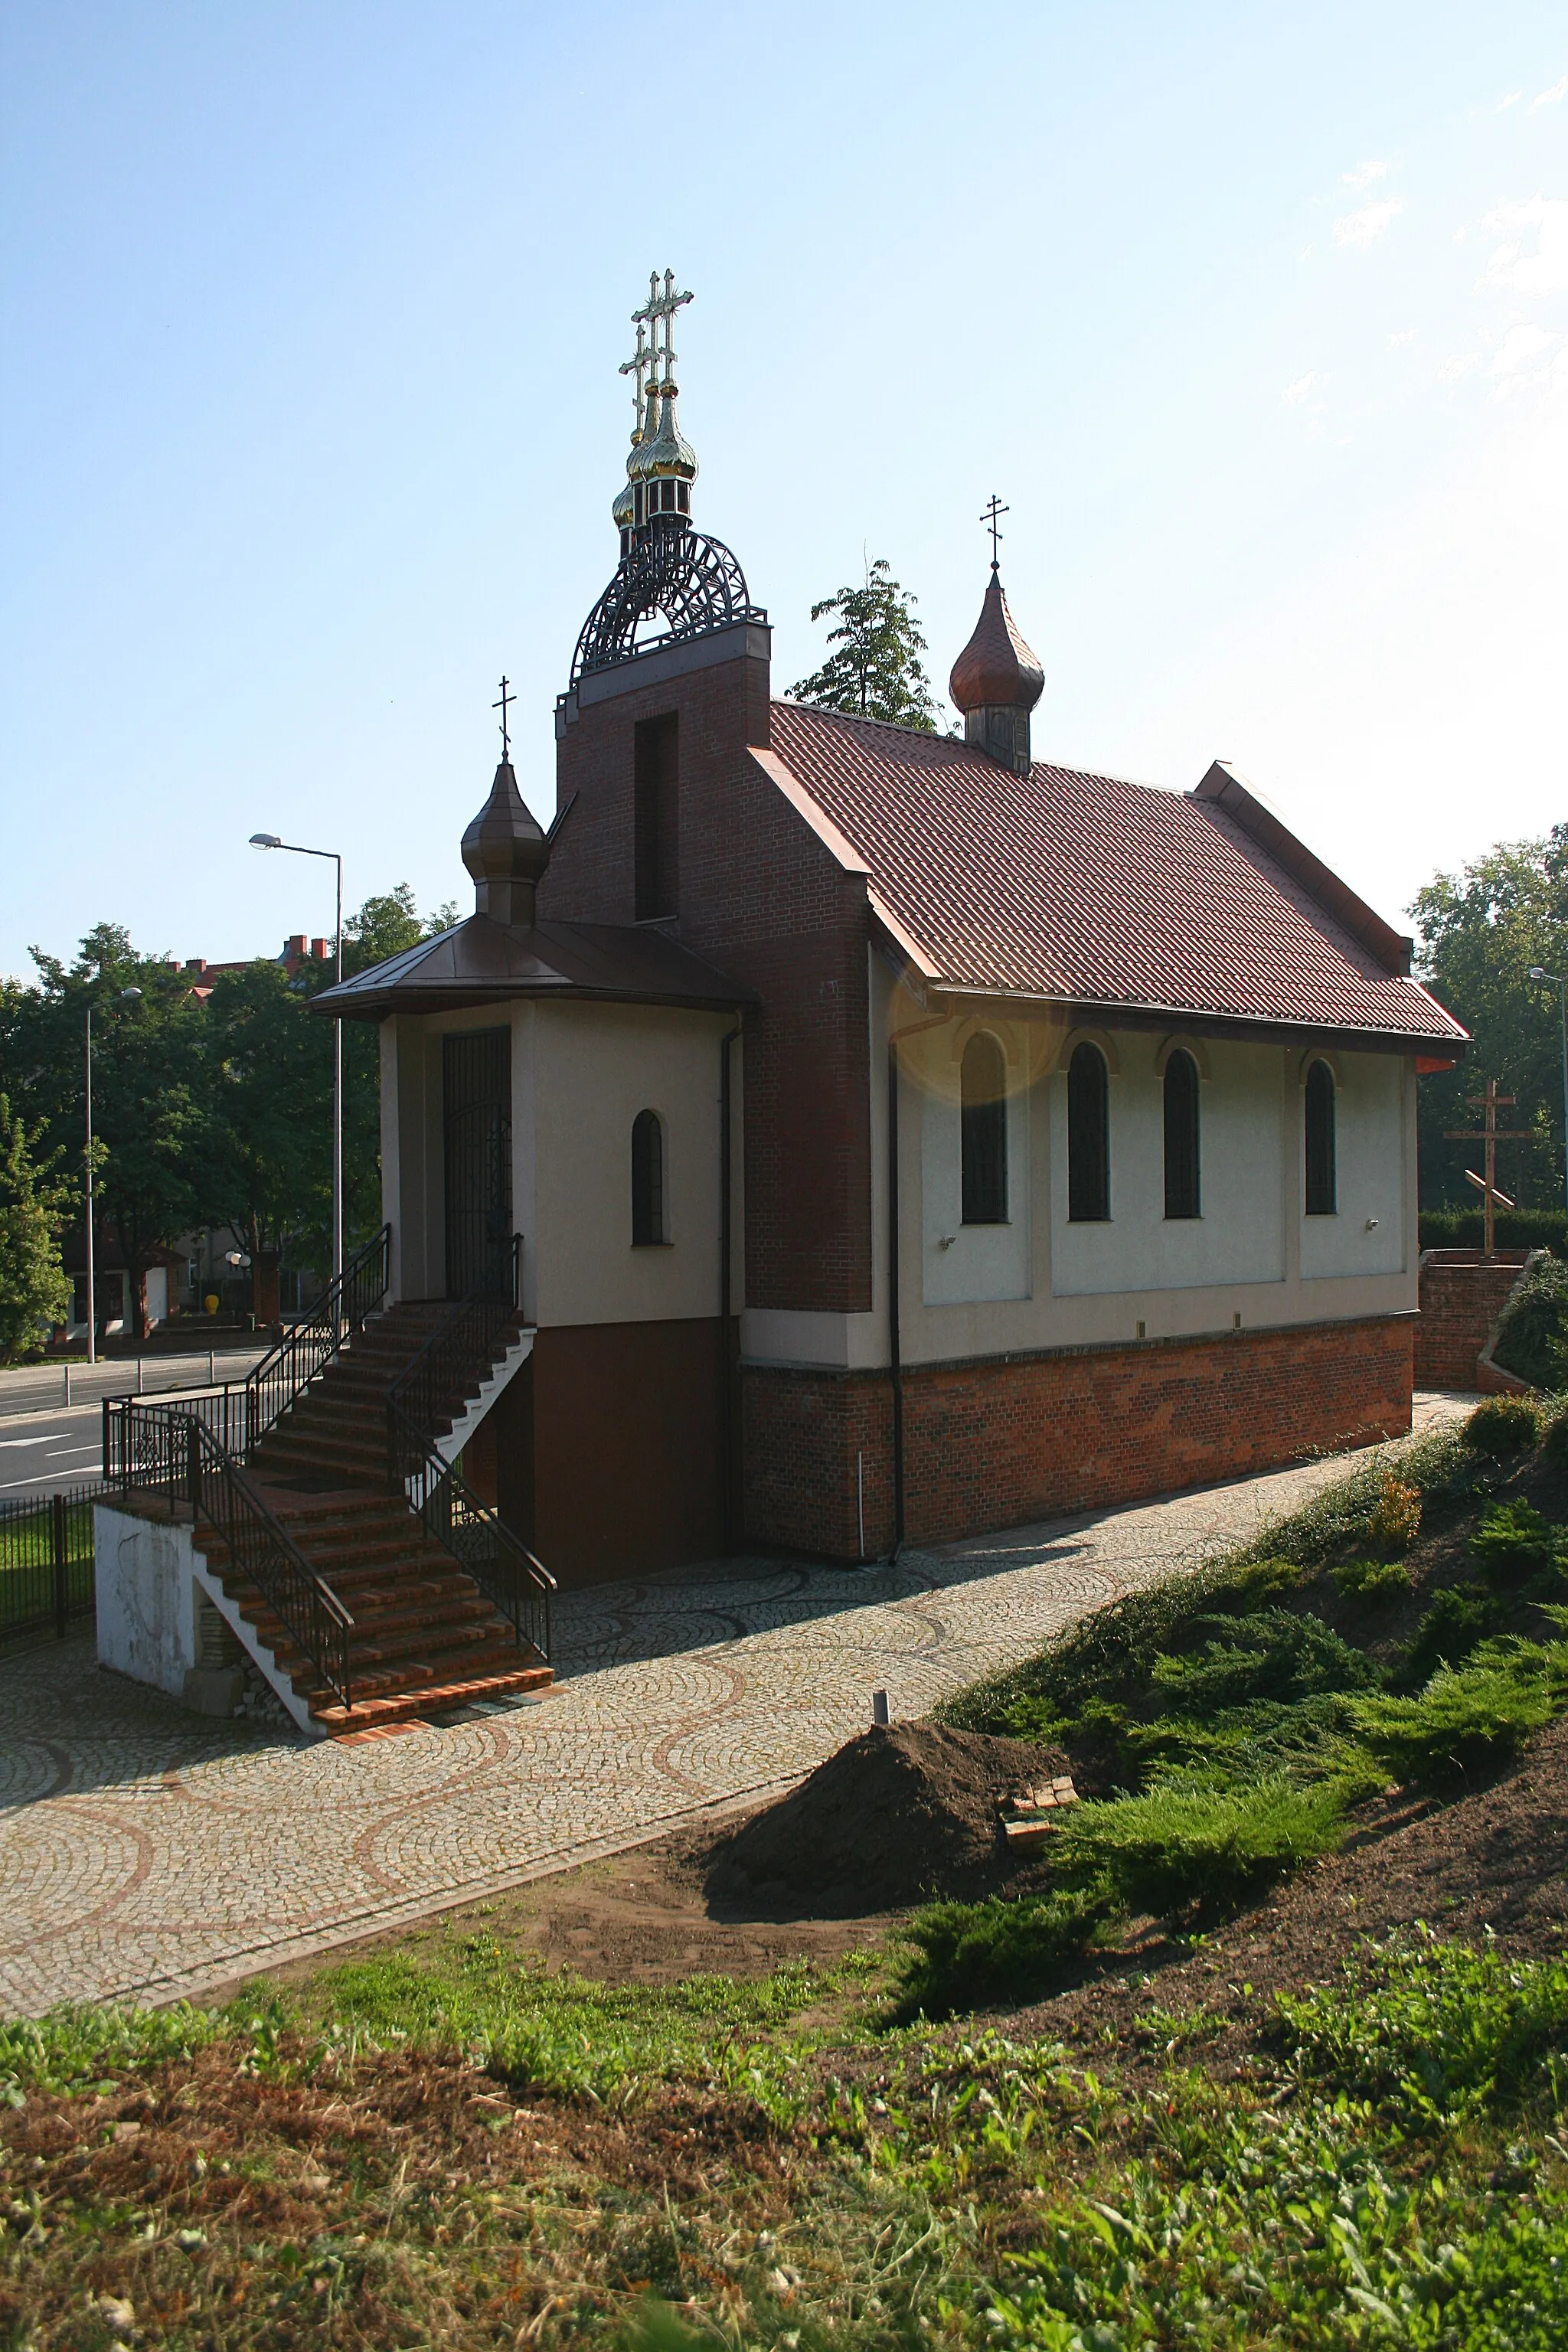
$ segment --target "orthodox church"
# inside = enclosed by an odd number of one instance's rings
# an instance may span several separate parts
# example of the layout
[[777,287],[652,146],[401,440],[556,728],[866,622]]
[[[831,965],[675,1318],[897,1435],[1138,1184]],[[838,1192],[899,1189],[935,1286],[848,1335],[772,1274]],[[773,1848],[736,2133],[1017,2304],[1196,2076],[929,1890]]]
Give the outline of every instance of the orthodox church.
[[1010,612],[996,562],[950,680],[962,740],[861,719],[773,696],[769,625],[733,553],[693,521],[697,461],[679,425],[672,324],[688,297],[667,272],[635,319],[636,433],[614,512],[620,558],[581,632],[556,714],[557,815],[546,833],[527,809],[507,753],[462,845],[477,909],[458,927],[322,994],[321,1009],[380,1024],[384,1201],[395,1300],[443,1300],[515,1284],[522,1341],[463,1452],[465,1475],[566,1585],[770,1546],[850,1560],[1229,1476],[1408,1428],[1416,1295],[1416,1078],[1462,1055],[1466,1034],[1410,975],[1410,948],[1218,761],[1184,793],[1068,769],[1034,756],[1043,671]]

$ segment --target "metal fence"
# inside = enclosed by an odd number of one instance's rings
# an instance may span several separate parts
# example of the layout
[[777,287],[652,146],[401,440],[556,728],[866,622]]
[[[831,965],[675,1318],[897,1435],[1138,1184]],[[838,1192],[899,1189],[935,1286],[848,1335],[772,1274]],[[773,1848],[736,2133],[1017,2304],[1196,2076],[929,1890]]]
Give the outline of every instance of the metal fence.
[[93,1503],[110,1491],[104,1481],[95,1479],[45,1497],[0,1497],[0,1638],[50,1629],[63,1637],[73,1622],[92,1616],[95,1603]]

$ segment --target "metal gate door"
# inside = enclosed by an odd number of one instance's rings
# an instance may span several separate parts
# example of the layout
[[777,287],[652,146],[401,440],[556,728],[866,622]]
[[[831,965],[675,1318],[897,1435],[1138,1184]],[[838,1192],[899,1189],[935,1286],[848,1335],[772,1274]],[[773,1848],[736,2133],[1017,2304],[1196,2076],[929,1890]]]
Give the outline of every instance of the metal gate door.
[[505,1028],[445,1036],[443,1043],[446,1269],[447,1296],[458,1299],[479,1291],[505,1297],[510,1286],[511,1171],[510,1032]]

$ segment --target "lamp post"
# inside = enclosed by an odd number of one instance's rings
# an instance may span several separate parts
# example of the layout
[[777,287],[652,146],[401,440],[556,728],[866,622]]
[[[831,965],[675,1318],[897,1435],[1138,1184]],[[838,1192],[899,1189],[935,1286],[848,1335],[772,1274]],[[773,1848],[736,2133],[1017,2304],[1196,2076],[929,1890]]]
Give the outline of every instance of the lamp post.
[[1533,981],[1555,986],[1559,993],[1563,1044],[1563,1099],[1564,1103],[1565,1206],[1568,1206],[1568,994],[1563,977],[1551,973],[1542,967],[1531,967],[1528,976]]
[[[85,1179],[88,1364],[96,1364],[96,1319],[93,1213],[93,1155],[91,1076],[92,1034],[90,999],[86,1007],[85,1136]],[[132,985],[120,992],[120,1003],[141,1001],[142,991]]]
[[[342,1034],[341,1013],[334,1021],[334,1083],[332,1187],[332,1277],[335,1282],[342,1275],[343,1264],[342,1131]],[[342,860],[341,854],[284,842],[275,835],[258,832],[250,836],[250,845],[261,850],[276,850],[329,859],[335,864],[336,875],[335,946],[335,984],[342,982]]]

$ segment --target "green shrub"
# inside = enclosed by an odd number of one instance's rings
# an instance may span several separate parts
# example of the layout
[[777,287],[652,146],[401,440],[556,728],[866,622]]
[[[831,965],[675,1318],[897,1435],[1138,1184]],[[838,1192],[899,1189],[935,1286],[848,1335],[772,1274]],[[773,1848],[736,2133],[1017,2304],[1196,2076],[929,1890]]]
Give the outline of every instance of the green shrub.
[[915,1951],[903,1963],[901,1976],[902,2013],[937,2018],[992,2001],[1029,2000],[1045,1992],[1062,1964],[1082,1953],[1096,1930],[1117,1908],[1110,1889],[1103,1883],[1085,1887],[1061,1889],[1043,1897],[939,1903],[918,1913],[905,1932]]
[[[1421,1929],[1414,1942],[1399,1939],[1364,1952],[1342,1967],[1339,1985],[1278,2000],[1295,2063],[1303,2074],[1354,2098],[1393,2103],[1407,2123],[1448,2125],[1476,2112],[1512,2107],[1555,2071],[1552,2065],[1568,2048],[1568,1965],[1562,1960],[1505,1959],[1489,1944],[1484,1950],[1439,1942]],[[1562,2102],[1553,2084],[1553,2106]]]
[[1268,1700],[1286,1703],[1319,1694],[1365,1688],[1377,1681],[1376,1670],[1363,1652],[1352,1647],[1315,1615],[1274,1607],[1240,1621],[1229,1639],[1211,1638],[1194,1654],[1156,1656],[1150,1670],[1153,1698],[1162,1708],[1191,1717]]
[[1413,1582],[1408,1566],[1401,1559],[1363,1559],[1347,1561],[1331,1571],[1333,1583],[1342,1597],[1359,1601],[1369,1606],[1381,1606],[1412,1591]]
[[1438,1784],[1483,1767],[1511,1751],[1524,1737],[1544,1725],[1561,1706],[1550,1668],[1553,1654],[1536,1645],[1493,1643],[1464,1667],[1439,1669],[1417,1697],[1378,1695],[1350,1702],[1347,1712],[1358,1738],[1401,1778]]
[[1471,1549],[1492,1585],[1504,1587],[1517,1583],[1528,1575],[1560,1566],[1568,1555],[1568,1530],[1549,1521],[1527,1501],[1521,1498],[1491,1506],[1471,1540]]
[[1529,1398],[1518,1396],[1490,1397],[1473,1411],[1465,1424],[1465,1437],[1471,1447],[1497,1460],[1534,1446],[1539,1433],[1537,1409]]
[[1542,1442],[1543,1453],[1550,1463],[1558,1470],[1568,1469],[1568,1411],[1558,1411],[1549,1422]]
[[1561,1385],[1568,1367],[1568,1262],[1548,1252],[1535,1264],[1505,1311],[1492,1355],[1500,1365],[1539,1388],[1554,1389]]
[[1110,1885],[1126,1909],[1172,1920],[1190,1914],[1212,1917],[1234,1907],[1277,1876],[1331,1849],[1339,1841],[1343,1795],[1330,1783],[1302,1790],[1280,1771],[1226,1789],[1168,1780],[1136,1797],[1080,1804],[1057,1836],[1054,1858],[1064,1879]]
[[1406,1692],[1420,1690],[1440,1665],[1457,1666],[1468,1659],[1482,1641],[1500,1630],[1507,1612],[1501,1601],[1477,1583],[1465,1583],[1445,1589],[1436,1594],[1389,1680],[1392,1687]]

